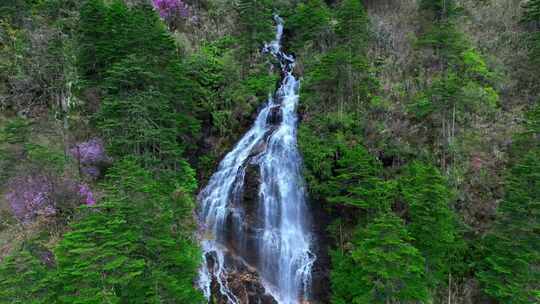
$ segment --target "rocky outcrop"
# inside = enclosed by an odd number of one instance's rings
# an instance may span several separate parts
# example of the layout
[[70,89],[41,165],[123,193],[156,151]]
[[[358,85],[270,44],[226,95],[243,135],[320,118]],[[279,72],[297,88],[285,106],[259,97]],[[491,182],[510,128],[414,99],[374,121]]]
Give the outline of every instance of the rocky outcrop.
[[[237,188],[239,192],[234,194],[232,204],[241,217],[230,216],[231,222],[227,224],[228,234],[227,249],[225,257],[227,260],[227,264],[230,269],[227,273],[225,280],[228,288],[237,299],[239,303],[246,304],[277,304],[273,297],[266,292],[262,284],[255,265],[258,265],[257,254],[257,230],[261,228],[261,223],[257,216],[260,179],[260,170],[258,164],[252,161],[254,157],[263,152],[266,144],[262,143],[251,152],[253,156],[245,165],[242,176],[238,176],[236,182],[244,186]],[[211,285],[214,303],[219,304],[228,304],[227,297],[220,292],[220,286],[215,278]],[[235,218],[242,218],[236,222]]]
[[[240,261],[235,261],[236,269],[229,272],[226,279],[228,288],[235,296],[239,303],[246,304],[278,304],[271,295],[267,294],[256,271],[247,266]],[[212,294],[215,295],[214,303],[219,304],[229,304],[228,299],[219,292],[219,285],[215,279],[212,283]]]
[[331,219],[327,211],[326,212],[320,201],[310,201],[309,204],[314,221],[313,220],[312,229],[315,240],[313,243],[315,244],[314,253],[317,257],[312,269],[312,287],[311,302],[305,302],[311,304],[321,304],[330,303],[329,295],[330,293],[330,275],[329,271],[331,262],[328,250],[331,244],[331,240],[328,234],[327,228],[331,220]]
[[280,124],[282,120],[282,114],[281,107],[277,106],[271,108],[269,113],[268,115],[267,122],[269,125],[273,125],[275,126]]

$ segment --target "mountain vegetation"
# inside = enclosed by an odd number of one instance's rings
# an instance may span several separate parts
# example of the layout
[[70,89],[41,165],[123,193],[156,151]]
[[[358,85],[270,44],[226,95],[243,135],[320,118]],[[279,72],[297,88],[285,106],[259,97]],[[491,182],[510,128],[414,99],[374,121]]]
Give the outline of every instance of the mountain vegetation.
[[273,14],[278,13],[285,21],[284,47],[297,59],[294,73],[301,77],[298,139],[310,205],[320,217],[313,222],[321,226],[321,248],[329,257],[323,275],[329,282],[321,303],[437,303],[460,304],[477,303],[526,304],[540,302],[540,95],[540,1],[490,0],[362,0],[229,1],[207,0],[5,0],[0,3],[0,303],[204,303],[204,296],[196,287],[197,273],[202,259],[195,232],[196,196],[224,155],[251,124],[259,107],[275,89],[280,74],[270,68],[275,62],[261,50],[274,36]]

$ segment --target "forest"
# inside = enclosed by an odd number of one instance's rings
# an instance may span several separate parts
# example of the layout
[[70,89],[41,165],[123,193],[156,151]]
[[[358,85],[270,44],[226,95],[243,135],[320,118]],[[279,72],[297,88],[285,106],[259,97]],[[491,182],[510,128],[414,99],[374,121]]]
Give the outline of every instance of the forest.
[[[16,0],[0,0],[0,303],[32,303],[331,304],[417,303],[450,304],[531,304],[540,302],[540,81],[540,0]],[[243,250],[231,245],[234,215],[244,216],[240,226],[247,231],[261,231],[259,204],[269,195],[260,184],[267,178],[262,161],[272,148],[272,138],[289,119],[285,114],[287,93],[298,100],[292,133],[301,159],[294,164],[302,177],[297,188],[305,191],[307,238],[311,244],[309,274],[295,300],[281,298],[262,270],[265,261],[240,256]],[[264,137],[247,151],[232,180],[242,179],[238,193],[235,184],[224,190],[229,218],[214,231],[224,231],[226,241],[208,233],[200,218],[208,190],[227,163],[228,153],[233,153],[266,108],[271,106]],[[209,255],[203,240],[216,240],[227,256]],[[290,78],[299,79],[298,92],[282,93]],[[201,287],[204,264],[211,270],[207,293]],[[244,267],[223,267],[229,259]],[[256,255],[249,238],[244,244]]]

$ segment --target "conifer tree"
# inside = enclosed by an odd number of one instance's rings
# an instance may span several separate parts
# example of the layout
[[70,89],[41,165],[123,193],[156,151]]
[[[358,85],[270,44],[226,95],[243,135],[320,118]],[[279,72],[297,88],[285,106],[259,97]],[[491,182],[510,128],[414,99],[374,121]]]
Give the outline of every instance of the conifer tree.
[[420,0],[420,9],[428,12],[431,16],[437,20],[441,20],[453,16],[456,12],[456,5],[455,0]]
[[523,6],[524,9],[523,20],[527,22],[534,22],[537,27],[540,26],[538,23],[540,20],[540,1],[538,0],[528,0]]
[[393,195],[393,183],[383,181],[380,175],[382,171],[382,164],[372,156],[369,153],[363,146],[359,145],[350,148],[345,145],[341,145],[337,152],[338,158],[335,165],[334,173],[324,188],[324,194],[326,198],[330,203],[337,204],[360,207],[365,209],[380,210],[387,210],[390,206],[390,202]]
[[148,65],[144,59],[130,56],[113,66],[108,72],[106,80],[107,89],[106,96],[96,117],[97,125],[108,140],[111,151],[115,156],[139,155],[143,158],[147,167],[156,166],[167,168],[173,168],[182,154],[184,147],[177,139],[182,133],[182,127],[187,127],[188,134],[190,121],[183,120],[187,113],[177,113],[172,102],[174,95],[163,86],[160,81],[167,82],[175,78],[167,79],[167,75],[163,75],[163,71],[156,71],[154,67]]
[[409,208],[408,215],[410,221],[407,228],[414,240],[412,244],[419,250],[426,260],[426,274],[431,286],[434,287],[444,279],[444,275],[449,271],[449,262],[457,241],[456,218],[449,205],[451,194],[444,179],[435,167],[419,163],[414,163],[407,168],[406,176],[402,177],[399,184],[403,197]]
[[255,51],[262,47],[262,43],[272,41],[273,36],[272,1],[268,0],[240,0],[237,7],[239,24],[238,34],[245,52],[250,53]]
[[522,304],[540,302],[540,271],[538,267],[540,263],[540,182],[540,145],[538,140],[540,133],[540,110],[540,106],[536,106],[529,114],[525,132],[519,135],[515,152],[517,159],[507,174],[505,186],[506,195],[498,210],[498,215],[492,231],[485,239],[485,244],[487,256],[482,264],[478,277],[482,284],[486,293],[503,303]]
[[540,5],[540,1],[536,0],[529,0],[524,5],[524,13],[522,19],[524,23],[529,25],[530,30],[527,37],[526,41],[529,52],[529,61],[533,64],[533,68],[537,74],[540,70]]
[[424,272],[424,260],[419,251],[410,244],[412,240],[404,226],[403,221],[392,213],[383,213],[364,228],[360,228],[354,242],[354,248],[349,257],[336,251],[333,255],[334,268],[331,274],[331,279],[333,292],[332,299],[332,304],[343,304],[354,303],[358,304],[387,303],[415,303],[424,302],[429,299],[427,279]]
[[105,23],[107,16],[107,8],[102,0],[88,0],[82,7],[80,13],[79,31],[78,32],[80,53],[79,51],[78,62],[81,75],[86,79],[95,81],[100,78],[106,69],[106,63],[102,57],[106,46],[104,39],[109,34]]
[[[176,56],[174,43],[163,24],[149,5],[128,8],[123,1],[114,1],[109,8],[98,0],[91,0],[83,10],[81,18],[87,20],[83,27],[96,26],[106,29],[107,33],[82,32],[83,47],[83,54],[96,54],[92,60],[82,60],[81,64],[86,68],[88,80],[95,79],[103,90],[104,96],[101,106],[94,118],[98,128],[105,137],[113,154],[120,157],[132,154],[141,156],[147,168],[177,168],[183,151],[196,141],[199,129],[199,121],[195,117],[202,91],[196,81],[190,78],[182,63]],[[105,15],[105,25],[100,24],[103,15]],[[97,66],[101,68],[92,69]]]
[[[202,300],[200,293],[192,286],[200,261],[200,253],[192,242],[189,233],[192,202],[189,197],[193,188],[188,182],[194,177],[183,177],[188,183],[181,183],[177,189],[171,188],[172,185],[155,179],[131,159],[126,159],[119,162],[111,169],[106,186],[108,196],[102,204],[87,212],[81,221],[73,225],[71,231],[66,234],[55,251],[58,263],[51,289],[47,294],[47,300],[51,303],[188,303],[199,304]],[[179,191],[177,195],[171,197],[171,191]],[[179,224],[185,231],[174,229]]]
[[318,105],[323,105],[339,112],[342,117],[345,112],[358,113],[365,109],[365,105],[371,92],[376,88],[377,84],[374,78],[370,74],[368,61],[366,55],[366,47],[368,43],[368,19],[362,3],[358,0],[345,0],[340,3],[336,9],[336,37],[334,46],[309,67],[309,72],[305,74],[304,96],[303,100],[307,100],[311,103]]
[[39,286],[47,275],[48,271],[45,265],[35,257],[27,249],[23,249],[6,258],[0,263],[0,303],[7,303],[19,304],[32,303],[43,303],[39,301]]
[[330,32],[330,23],[331,13],[324,1],[320,0],[309,0],[304,2],[300,2],[297,6],[293,15],[287,19],[287,26],[294,30],[293,46],[296,50],[306,46],[306,43],[310,42],[316,46],[320,46],[324,45],[326,41],[323,41],[325,32]]
[[368,23],[369,21],[364,6],[360,0],[344,0],[338,5],[336,12],[337,23],[336,30],[336,34],[340,42],[346,45],[351,51],[360,52],[367,46],[368,38]]

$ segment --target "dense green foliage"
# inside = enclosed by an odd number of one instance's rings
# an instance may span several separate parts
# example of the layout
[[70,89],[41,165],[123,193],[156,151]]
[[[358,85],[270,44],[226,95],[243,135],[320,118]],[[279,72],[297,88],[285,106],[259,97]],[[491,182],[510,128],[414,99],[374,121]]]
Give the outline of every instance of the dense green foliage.
[[323,47],[325,42],[324,41],[329,31],[329,25],[331,18],[331,12],[323,0],[307,0],[309,1],[299,3],[294,12],[287,21],[287,25],[295,29],[294,45],[290,46],[294,49],[300,49],[305,46],[306,43],[313,43],[315,47]]
[[193,176],[185,176],[185,181],[175,185],[166,180],[157,180],[131,160],[122,160],[112,169],[108,177],[109,181],[106,187],[109,194],[105,201],[96,209],[88,210],[87,215],[66,234],[55,251],[58,268],[54,274],[53,284],[58,283],[58,293],[51,292],[47,296],[52,302],[69,303],[149,303],[200,303],[200,295],[192,287],[199,263],[199,252],[190,239],[189,231],[173,231],[174,227],[180,225],[186,229],[185,221],[190,221],[192,202],[189,197],[193,187]]
[[[119,161],[111,170],[105,184],[107,195],[97,208],[84,208],[79,215],[80,221],[73,224],[54,251],[56,267],[47,267],[25,250],[8,259],[0,268],[0,299],[8,303],[176,303],[200,303],[201,295],[192,288],[199,264],[200,254],[191,237],[190,230],[182,230],[190,227],[193,202],[190,196],[195,187],[194,175],[184,176],[181,180],[155,179],[131,159]],[[174,227],[184,227],[180,231]]]
[[272,1],[268,0],[239,0],[237,10],[239,17],[238,30],[241,43],[245,53],[251,53],[257,50],[261,46],[263,42],[268,42],[273,38]]
[[540,63],[539,59],[540,51],[540,28],[539,24],[540,20],[540,1],[535,0],[531,0],[526,2],[524,6],[523,22],[529,25],[531,29],[530,33],[528,34],[527,41],[529,53],[530,62],[534,65],[533,68],[534,72],[536,73],[540,72]]
[[444,277],[452,266],[449,262],[452,254],[458,244],[455,215],[449,206],[451,195],[444,179],[435,167],[418,163],[413,163],[407,168],[406,173],[400,180],[399,184],[404,201],[407,202],[409,223],[407,227],[414,241],[411,243],[424,255],[426,262],[426,273],[428,277],[428,285],[435,285],[444,282]]
[[103,101],[96,117],[97,126],[109,141],[111,153],[118,156],[140,155],[147,167],[178,168],[178,160],[189,144],[197,140],[200,126],[195,114],[201,90],[198,83],[188,78],[183,64],[176,55],[174,42],[168,34],[165,27],[149,6],[131,9],[120,0],[107,7],[102,1],[88,1],[81,11],[81,52],[79,63],[83,74],[88,81],[97,80],[104,92]]
[[[401,1],[412,6],[413,17],[391,9],[408,7],[400,2],[347,0],[334,1],[312,0],[290,1],[251,0],[229,1],[189,1],[189,14],[180,25],[162,21],[147,1],[99,0],[8,0],[0,2],[0,108],[9,118],[0,117],[0,187],[17,173],[28,171],[46,172],[48,177],[78,176],[77,182],[88,182],[98,196],[97,206],[74,209],[68,196],[57,197],[58,221],[27,229],[4,258],[3,229],[19,226],[0,219],[0,303],[200,303],[204,300],[193,284],[201,257],[193,238],[194,193],[251,122],[254,112],[274,89],[279,76],[259,49],[274,36],[272,14],[279,13],[285,20],[284,47],[298,58],[294,73],[302,77],[298,140],[311,202],[329,217],[328,225],[330,260],[328,301],[335,304],[364,303],[460,303],[460,295],[472,301],[525,304],[539,302],[540,228],[540,111],[537,88],[533,83],[540,75],[540,0],[524,1],[521,18],[495,26],[471,13],[500,5],[500,1],[465,1],[443,0]],[[67,153],[74,143],[101,136],[114,163],[104,180],[82,181]],[[490,35],[473,37],[475,30],[500,31],[504,28],[520,39],[488,42]],[[510,57],[525,48],[529,59],[519,63],[489,52],[512,45]],[[519,95],[508,86],[512,68],[522,71],[527,79],[514,79],[526,93]],[[461,224],[477,205],[482,229]],[[404,67],[391,76],[383,68],[393,57]],[[395,48],[406,53],[389,55],[381,51]],[[390,31],[408,24],[406,34]],[[517,106],[510,101],[517,96],[525,99]]]
[[333,294],[332,303],[340,304],[351,303],[390,303],[394,302],[405,303],[415,303],[419,301],[427,301],[429,297],[424,267],[424,259],[416,248],[411,245],[411,238],[408,234],[402,220],[393,214],[384,214],[374,219],[366,228],[358,230],[354,243],[354,248],[351,252],[350,257],[346,257],[335,251],[333,258],[335,265],[332,274]]
[[3,287],[0,291],[0,301],[3,303],[15,303],[19,304],[28,303],[35,297],[31,296],[36,293],[47,274],[48,270],[45,265],[35,257],[27,250],[22,250],[16,255],[10,256],[0,264],[0,287]]
[[[305,79],[302,95],[305,111],[310,114],[300,127],[299,144],[304,156],[306,175],[311,197],[322,202],[335,220],[329,227],[337,248],[332,255],[332,303],[412,303],[435,299],[440,289],[445,288],[448,276],[464,267],[459,256],[464,247],[456,216],[451,204],[453,196],[449,184],[438,169],[422,158],[402,169],[399,175],[387,169],[366,147],[367,119],[380,109],[379,86],[366,52],[370,38],[367,17],[359,1],[340,1],[333,10],[336,25],[319,31],[334,30],[331,48],[310,49],[304,48],[306,64]],[[420,10],[432,12],[430,24],[417,43],[418,47],[437,50],[437,58],[444,70],[434,78],[430,86],[418,95],[407,109],[422,123],[429,122],[431,127],[445,121],[443,127],[449,128],[448,118],[453,116],[456,121],[464,124],[471,119],[470,113],[481,113],[486,108],[496,108],[498,95],[489,85],[491,74],[478,52],[464,44],[464,38],[448,20],[460,10],[452,6],[445,7],[445,12],[439,11],[439,3],[424,1]],[[301,14],[304,5],[300,4],[292,18],[299,20],[309,20]],[[294,39],[316,39],[321,36],[296,35],[293,31]],[[305,5],[311,5],[319,10],[324,10],[310,1]]]
[[[370,75],[366,54],[368,32],[367,29],[368,19],[360,1],[354,0],[349,0],[341,2],[336,9],[335,16],[337,23],[330,49],[306,62],[306,72],[304,86],[302,92],[302,99],[306,101],[306,105],[318,109],[324,107],[338,111],[341,115],[348,111],[361,111],[365,103],[369,101],[369,94],[375,85],[374,80]],[[300,7],[293,18],[310,20],[302,17],[302,10]],[[326,14],[324,8],[318,8],[320,18],[324,20]],[[323,31],[326,26],[323,22],[319,31]],[[306,40],[305,36],[300,36],[301,41]],[[315,39],[319,37],[311,37]]]
[[[483,285],[484,291],[492,297],[504,303],[530,303],[540,301],[540,272],[538,268],[540,261],[540,239],[539,235],[540,223],[540,169],[538,162],[540,155],[540,107],[537,101],[527,111],[522,131],[516,135],[512,150],[511,166],[505,174],[505,196],[498,209],[497,217],[492,230],[484,239],[485,258],[480,267],[478,278]],[[532,71],[536,76],[540,72],[537,68],[538,36],[537,23],[540,19],[539,11],[540,7],[540,1],[528,1],[525,6],[523,21],[533,24],[527,40],[527,45]]]
[[[109,149],[116,161],[100,188],[102,193],[99,205],[92,207],[83,207],[68,214],[59,208],[57,216],[64,216],[60,224],[71,223],[60,241],[40,251],[29,250],[27,245],[15,250],[0,266],[0,303],[201,303],[202,296],[193,286],[200,260],[200,253],[192,237],[193,225],[194,192],[197,186],[194,169],[184,160],[186,150],[192,149],[200,131],[200,124],[197,113],[203,90],[201,79],[186,72],[187,61],[178,57],[177,46],[156,14],[148,5],[129,7],[122,1],[105,2],[97,0],[90,0],[83,3],[78,24],[74,28],[78,45],[76,59],[82,90],[97,91],[100,105],[93,118],[99,131],[109,144]],[[6,138],[10,155],[18,158],[17,146],[23,146],[27,164],[42,172],[61,175],[70,169],[65,165],[69,155],[58,155],[39,145],[28,143],[29,130],[27,121],[14,118],[2,130],[2,138]],[[44,244],[50,236],[45,235],[28,240],[28,244]],[[68,197],[55,197],[57,207],[68,203]],[[86,115],[92,114],[93,108],[89,105],[81,108]],[[54,7],[52,1],[47,1],[38,11]]]
[[540,120],[538,115],[540,107],[536,106],[530,113],[526,126],[526,130],[521,136],[520,141],[527,139],[528,146],[517,146],[518,159],[507,174],[505,186],[506,194],[504,199],[499,208],[499,213],[492,232],[486,237],[485,242],[487,256],[478,275],[487,293],[503,302],[514,303],[530,303],[540,300],[539,291],[540,271],[534,265],[540,264],[540,237],[538,233],[540,226],[540,165],[538,161],[540,157],[540,148],[538,137],[540,133],[539,124]]

